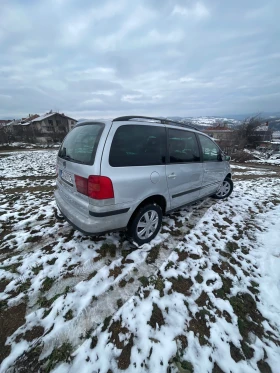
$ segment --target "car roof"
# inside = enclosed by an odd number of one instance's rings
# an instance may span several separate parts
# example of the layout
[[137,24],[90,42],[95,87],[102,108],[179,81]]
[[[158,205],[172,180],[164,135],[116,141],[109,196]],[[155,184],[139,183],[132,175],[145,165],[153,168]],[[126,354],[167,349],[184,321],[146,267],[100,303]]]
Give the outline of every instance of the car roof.
[[116,123],[120,123],[130,125],[140,124],[149,126],[150,125],[156,125],[160,127],[161,126],[173,129],[183,130],[191,132],[195,132],[195,133],[203,135],[207,137],[213,141],[213,140],[210,136],[198,129],[194,127],[188,126],[180,123],[172,122],[165,123],[161,123],[153,119],[147,120],[135,118],[136,119],[125,120],[127,119],[114,121],[111,122]]
[[75,127],[84,125],[89,124],[103,124],[106,126],[110,125],[110,127],[112,123],[118,123],[133,124],[138,123],[142,125],[152,125],[152,124],[170,128],[188,131],[193,132],[204,135],[213,141],[213,139],[209,136],[194,126],[179,122],[176,122],[168,119],[162,118],[152,117],[138,116],[127,116],[119,117],[112,119],[87,119],[79,121],[76,123]]

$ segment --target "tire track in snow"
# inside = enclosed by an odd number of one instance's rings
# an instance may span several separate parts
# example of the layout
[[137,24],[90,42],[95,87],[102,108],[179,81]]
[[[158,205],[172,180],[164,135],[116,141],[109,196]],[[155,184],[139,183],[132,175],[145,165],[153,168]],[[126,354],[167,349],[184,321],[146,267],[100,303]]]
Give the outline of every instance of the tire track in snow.
[[[84,308],[80,314],[71,321],[65,324],[56,334],[50,333],[44,338],[44,344],[42,356],[47,356],[56,347],[62,343],[71,340],[72,347],[77,348],[84,341],[86,333],[95,329],[104,322],[105,317],[112,316],[118,309],[117,302],[120,298],[124,305],[136,292],[141,285],[139,278],[143,276],[148,277],[156,275],[160,267],[168,258],[178,244],[189,231],[188,227],[183,226],[181,229],[181,235],[175,237],[171,235],[163,241],[164,247],[160,249],[159,256],[154,263],[150,264],[146,263],[146,259],[151,249],[150,245],[145,245],[140,249],[133,252],[127,257],[137,257],[138,261],[134,263],[132,268],[125,272],[123,276],[119,275],[117,279],[111,286],[112,290],[107,290],[98,296],[96,301]],[[198,223],[205,213],[215,202],[209,198],[199,203],[190,205],[191,211],[189,212],[184,211],[181,215],[189,225],[194,226]],[[122,279],[128,280],[131,277],[135,278],[133,283],[127,283],[125,287],[120,287],[119,284]],[[133,272],[133,268],[137,268],[137,273]],[[92,270],[95,266],[88,266]],[[86,273],[79,279],[86,277]],[[165,220],[167,222],[168,216]],[[120,259],[119,257],[115,262]]]

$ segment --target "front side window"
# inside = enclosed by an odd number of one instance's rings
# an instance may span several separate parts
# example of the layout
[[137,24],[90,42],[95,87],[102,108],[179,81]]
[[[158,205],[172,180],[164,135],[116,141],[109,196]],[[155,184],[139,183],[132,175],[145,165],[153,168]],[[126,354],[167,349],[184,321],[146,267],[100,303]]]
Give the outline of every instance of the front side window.
[[58,156],[62,158],[73,162],[85,164],[89,165],[93,164],[96,152],[100,137],[102,133],[104,125],[100,123],[98,124],[90,124],[79,126],[75,128],[67,135],[62,144],[59,151]]
[[109,159],[109,164],[113,167],[140,166],[157,165],[161,165],[165,163],[166,143],[165,128],[161,127],[144,125],[123,125],[117,129],[112,141]]
[[169,129],[168,132],[169,153],[170,159],[170,163],[180,163],[199,162],[200,158],[199,149],[195,134],[191,132],[181,130],[173,129]]
[[204,161],[218,161],[221,152],[219,148],[212,140],[207,137],[202,135],[198,135],[202,149],[203,157]]

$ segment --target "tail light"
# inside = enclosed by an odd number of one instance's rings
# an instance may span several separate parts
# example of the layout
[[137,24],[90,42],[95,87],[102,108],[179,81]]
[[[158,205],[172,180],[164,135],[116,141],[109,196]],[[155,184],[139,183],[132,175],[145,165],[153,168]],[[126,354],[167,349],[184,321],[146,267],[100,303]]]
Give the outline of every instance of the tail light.
[[111,179],[107,177],[103,176],[89,176],[88,181],[88,196],[94,199],[107,199],[114,198],[114,194],[113,185]]
[[89,179],[79,176],[75,175],[75,180],[77,191],[91,198],[100,200],[103,199],[107,199],[114,198],[114,192],[113,185],[111,179],[105,176],[98,176],[92,175],[87,178]]
[[80,176],[75,175],[75,180],[76,188],[78,192],[87,196],[88,196],[88,179],[85,178]]

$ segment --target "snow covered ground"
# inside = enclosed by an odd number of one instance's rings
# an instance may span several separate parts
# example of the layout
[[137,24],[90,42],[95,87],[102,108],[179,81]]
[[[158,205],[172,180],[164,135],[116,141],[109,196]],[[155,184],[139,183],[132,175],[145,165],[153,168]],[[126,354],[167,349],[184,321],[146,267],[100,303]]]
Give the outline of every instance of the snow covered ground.
[[42,148],[42,149],[47,148],[57,148],[61,145],[57,144],[53,144],[49,145],[43,144],[37,144],[18,142],[13,142],[11,143],[6,143],[0,144],[0,150],[3,148],[25,149]]
[[256,150],[252,150],[244,149],[245,152],[250,154],[256,159],[252,160],[248,160],[247,163],[253,163],[258,164],[271,165],[280,166],[280,154],[276,153],[273,154],[267,158],[268,155],[266,153]]
[[252,161],[248,161],[249,164],[251,162],[265,165],[267,164],[268,165],[275,165],[280,166],[280,158],[275,156],[271,156],[270,158],[266,159],[260,159]]
[[234,372],[279,372],[280,356],[280,225],[280,174],[277,167],[245,165],[233,165],[235,188],[231,197],[224,201],[205,199],[165,218],[162,231],[151,244],[136,250],[121,233],[92,238],[86,237],[75,231],[66,222],[56,219],[54,197],[56,151],[19,151],[0,157],[0,316],[0,372],[34,371],[55,372],[144,372]]
[[224,123],[228,125],[236,125],[240,124],[240,122],[231,118],[212,117],[199,117],[195,118],[191,118],[191,122],[195,125],[212,126],[217,126],[218,123]]
[[241,121],[230,118],[222,117],[206,116],[204,116],[199,117],[170,117],[169,119],[182,122],[189,123],[191,122],[193,125],[206,127],[207,126],[216,126],[220,123],[223,123],[229,126],[235,126],[241,123],[239,122]]

